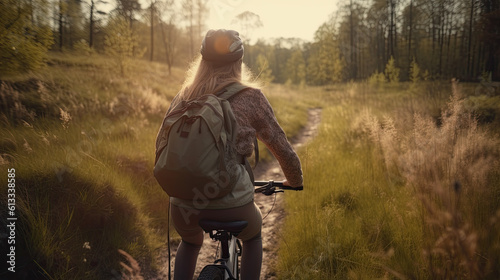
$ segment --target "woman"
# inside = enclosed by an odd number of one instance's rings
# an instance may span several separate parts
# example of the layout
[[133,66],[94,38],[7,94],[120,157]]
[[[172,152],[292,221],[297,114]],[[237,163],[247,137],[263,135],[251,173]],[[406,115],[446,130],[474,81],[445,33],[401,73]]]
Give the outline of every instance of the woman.
[[[197,209],[192,201],[175,198],[171,198],[171,212],[174,225],[182,239],[177,252],[174,271],[174,279],[192,279],[196,265],[198,254],[202,245],[204,234],[198,223],[200,219],[208,219],[224,221],[242,220],[247,221],[248,225],[238,236],[243,242],[241,265],[241,279],[259,279],[260,275],[262,258],[262,240],[261,236],[262,218],[259,208],[255,204],[253,199],[254,187],[246,170],[242,165],[238,181],[230,193],[221,198],[209,201],[202,209]],[[284,184],[294,187],[301,186],[303,181],[300,161],[297,155],[293,150],[275,117],[272,109],[268,101],[260,90],[256,88],[248,88],[228,100],[238,123],[237,136],[235,147],[237,153],[248,158],[252,154],[255,136],[265,144],[278,160],[287,180]],[[243,44],[237,31],[230,30],[209,30],[203,40],[200,52],[201,56],[192,66],[183,87],[172,103],[171,109],[180,101],[193,99],[205,94],[213,94],[219,92],[229,85],[235,83],[244,83],[242,77],[243,67],[242,60],[244,52]]]

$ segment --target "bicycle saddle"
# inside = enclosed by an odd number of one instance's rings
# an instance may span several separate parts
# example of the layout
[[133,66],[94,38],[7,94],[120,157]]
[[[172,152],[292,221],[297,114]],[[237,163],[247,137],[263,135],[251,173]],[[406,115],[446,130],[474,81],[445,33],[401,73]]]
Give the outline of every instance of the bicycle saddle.
[[231,233],[235,235],[239,233],[248,225],[248,221],[239,221],[225,222],[203,219],[199,221],[199,224],[204,231],[208,233],[214,230],[223,230]]

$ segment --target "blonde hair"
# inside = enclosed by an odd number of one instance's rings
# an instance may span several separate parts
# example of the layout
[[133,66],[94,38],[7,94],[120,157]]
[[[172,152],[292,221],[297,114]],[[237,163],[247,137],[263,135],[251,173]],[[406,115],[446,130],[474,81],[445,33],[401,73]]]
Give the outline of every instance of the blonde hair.
[[218,67],[214,67],[199,55],[193,62],[188,70],[186,79],[176,99],[176,103],[177,103],[183,100],[190,100],[195,99],[204,95],[215,94],[223,90],[224,88],[233,83],[240,83],[250,87],[261,87],[254,79],[249,69],[245,65],[241,59],[232,63]]

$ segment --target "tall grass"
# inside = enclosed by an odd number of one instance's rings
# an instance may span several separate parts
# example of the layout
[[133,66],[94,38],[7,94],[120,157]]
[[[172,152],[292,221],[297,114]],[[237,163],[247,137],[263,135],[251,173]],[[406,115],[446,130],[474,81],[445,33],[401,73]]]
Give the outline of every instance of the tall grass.
[[[362,84],[354,84],[347,88],[333,89],[330,98],[324,99],[323,118],[319,136],[300,153],[304,166],[305,192],[286,195],[286,207],[289,211],[280,248],[279,274],[281,279],[495,279],[499,274],[499,213],[500,205],[498,141],[492,134],[484,130],[466,108],[458,87],[454,85],[449,103],[438,102],[444,98],[431,97],[425,92],[405,92],[404,85],[374,91]],[[444,106],[442,110],[425,107],[431,99]]]
[[[154,152],[154,139],[161,120],[171,98],[182,81],[180,69],[174,69],[172,76],[168,76],[166,67],[137,60],[133,75],[124,78],[107,66],[106,58],[96,57],[89,59],[52,53],[48,68],[42,73],[10,78],[1,82],[0,99],[2,110],[0,152],[2,168],[16,168],[16,196],[18,223],[17,265],[27,279],[109,279],[121,277],[120,260],[126,260],[117,250],[122,249],[134,257],[146,270],[142,272],[148,277],[157,268],[156,253],[164,246],[167,227],[168,197],[157,185],[152,175]],[[5,196],[1,196],[2,210],[7,209]]]
[[[410,260],[414,258],[413,249],[419,247],[419,233],[418,212],[414,205],[407,202],[413,198],[405,190],[390,183],[387,179],[381,166],[374,164],[376,155],[370,146],[349,136],[349,120],[344,117],[350,114],[350,110],[340,105],[323,109],[322,127],[319,135],[300,155],[303,162],[305,191],[301,193],[286,193],[286,207],[288,214],[284,229],[283,240],[280,248],[279,275],[281,279],[347,279],[352,278],[369,279],[382,277],[387,273],[381,265],[394,258]],[[401,223],[416,230],[415,232],[396,232]]]
[[[305,174],[305,192],[286,194],[287,217],[280,247],[279,274],[282,279],[477,278],[494,279],[499,273],[500,231],[498,155],[498,143],[470,113],[486,111],[493,115],[486,120],[496,120],[495,111],[478,101],[484,97],[461,98],[457,88],[448,106],[442,109],[449,94],[448,84],[430,84],[410,89],[403,83],[373,89],[363,82],[322,88],[312,88],[271,85],[263,90],[273,107],[280,123],[289,137],[293,137],[307,121],[307,108],[323,107],[321,131],[312,143],[299,151]],[[69,279],[109,279],[122,277],[121,270],[137,272],[140,267],[145,278],[151,277],[160,264],[155,261],[156,253],[165,246],[167,197],[157,185],[151,173],[154,155],[154,140],[165,110],[182,82],[182,70],[173,68],[173,76],[160,64],[138,61],[125,78],[108,66],[106,59],[96,56],[92,58],[52,54],[48,68],[42,73],[12,77],[0,82],[0,165],[4,168],[16,168],[16,198],[19,223],[18,265],[26,278]],[[8,209],[2,195],[0,209]]]
[[424,256],[427,261],[425,267],[433,277],[456,279],[456,278],[479,279],[493,278],[498,276],[498,264],[500,260],[500,252],[490,249],[500,247],[500,228],[496,218],[499,201],[498,193],[499,141],[478,126],[477,118],[465,111],[459,85],[454,81],[450,100],[441,115],[439,126],[432,118],[415,114],[413,131],[406,135],[399,135],[391,119],[387,118],[380,126],[376,121],[369,124],[370,134],[380,148],[387,171],[395,176],[401,176],[418,197],[423,208],[422,218],[426,226],[423,230],[424,242]]
[[[168,229],[167,216],[168,198],[158,185],[152,175],[155,137],[166,108],[182,82],[182,71],[176,68],[169,77],[166,66],[137,60],[126,78],[110,67],[106,57],[95,56],[91,58],[55,53],[50,56],[49,65],[44,72],[10,78],[0,82],[1,131],[0,136],[0,163],[2,167],[15,168],[18,179],[16,187],[19,217],[22,222],[19,226],[18,266],[27,272],[26,278],[69,279],[103,279],[120,278],[122,268],[127,271],[141,267],[144,278],[152,277],[161,264],[156,261],[157,253],[165,247],[165,236]],[[305,123],[308,104],[297,90],[289,91],[281,86],[272,86],[264,91],[277,108],[279,120],[289,137],[295,135]],[[128,260],[130,265],[120,265],[121,260]],[[1,204],[6,206],[6,200],[2,199]]]

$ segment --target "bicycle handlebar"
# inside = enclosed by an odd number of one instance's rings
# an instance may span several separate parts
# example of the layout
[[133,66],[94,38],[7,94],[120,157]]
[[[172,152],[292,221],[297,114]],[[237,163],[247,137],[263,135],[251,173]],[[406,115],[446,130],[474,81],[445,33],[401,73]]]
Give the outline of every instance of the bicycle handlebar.
[[303,190],[303,186],[297,187],[284,186],[282,181],[274,181],[270,180],[272,181],[255,181],[253,186],[256,186],[254,193],[262,193],[265,195],[271,195],[278,192],[284,192],[284,190],[290,190],[299,191]]

